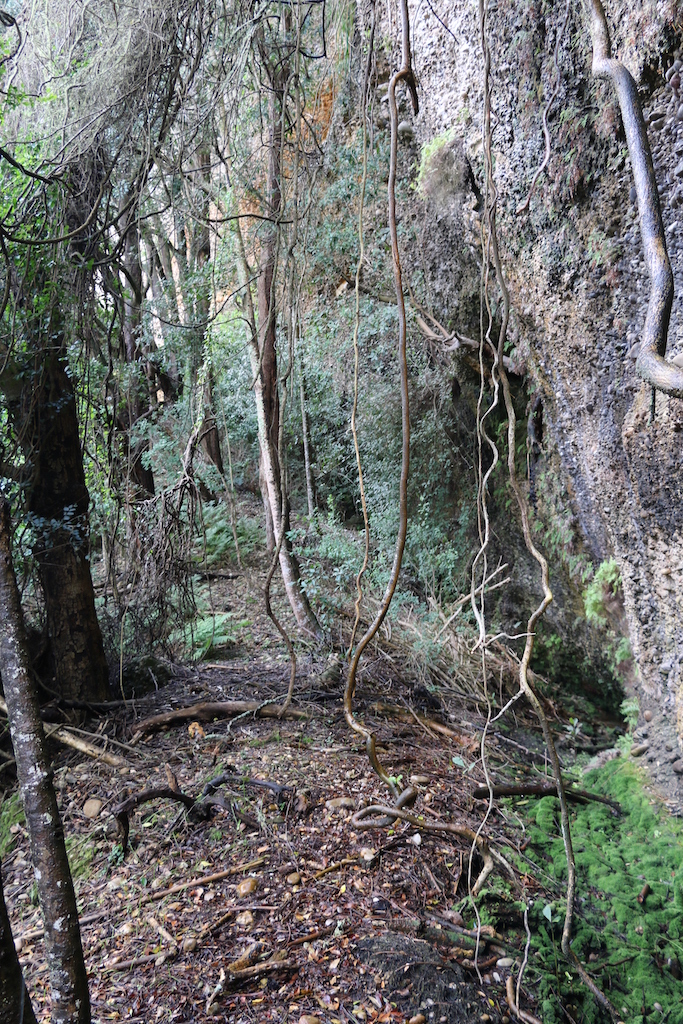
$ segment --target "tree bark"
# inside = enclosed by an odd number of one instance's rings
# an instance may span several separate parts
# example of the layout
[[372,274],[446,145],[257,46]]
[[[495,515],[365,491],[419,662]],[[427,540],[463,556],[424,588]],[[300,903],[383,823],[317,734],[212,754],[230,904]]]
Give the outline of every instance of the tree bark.
[[5,1024],[36,1024],[36,1019],[24,980],[14,944],[3,892],[0,862],[0,1023]]
[[3,498],[0,504],[0,654],[4,692],[35,877],[45,930],[45,945],[51,988],[51,1017],[53,1024],[90,1024],[90,1008],[87,977],[83,955],[75,896],[45,742],[37,695],[30,676],[28,651],[18,590],[12,562],[9,505]]
[[125,239],[122,265],[124,269],[123,277],[124,281],[121,299],[121,312],[123,352],[126,363],[139,372],[131,374],[119,418],[119,428],[123,436],[128,465],[129,478],[142,498],[152,496],[156,493],[152,469],[144,465],[144,457],[150,447],[147,439],[131,443],[131,431],[135,425],[149,409],[149,384],[143,385],[143,378],[148,376],[143,367],[144,358],[140,346],[140,334],[142,327],[142,269],[140,253],[140,243],[136,224],[132,223],[133,215],[132,209],[123,228]]
[[303,446],[308,510],[309,518],[313,519],[315,515],[315,488],[311,461],[309,424],[306,400],[305,377],[302,366],[300,389]]
[[[260,452],[260,470],[259,477],[266,515],[266,527],[273,530],[273,550],[284,529],[284,536],[280,547],[279,560],[281,572],[287,595],[299,627],[317,636],[322,632],[301,583],[298,563],[287,534],[289,529],[288,506],[282,495],[279,463],[276,459],[277,451],[272,444],[272,424],[268,422],[267,401],[265,395],[264,374],[251,292],[250,279],[242,235],[237,221],[235,230],[238,247],[238,272],[240,283],[245,291],[245,299],[249,354],[254,381],[253,387],[257,416]],[[275,387],[277,387],[277,371],[275,367]]]
[[109,697],[108,671],[95,604],[89,561],[89,495],[85,481],[73,386],[60,352],[45,347],[40,355],[44,363],[38,371],[38,386],[22,399],[29,407],[21,429],[27,461],[32,463],[33,471],[28,489],[27,504],[35,534],[34,552],[45,597],[49,632],[55,662],[56,684],[60,694],[68,699],[102,701]]

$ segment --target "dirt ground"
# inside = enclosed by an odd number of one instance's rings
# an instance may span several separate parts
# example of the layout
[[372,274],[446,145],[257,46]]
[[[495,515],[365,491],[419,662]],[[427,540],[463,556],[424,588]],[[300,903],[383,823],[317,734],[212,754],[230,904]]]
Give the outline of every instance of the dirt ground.
[[[428,1021],[506,1020],[505,977],[524,953],[519,935],[504,937],[484,928],[474,966],[476,940],[450,908],[466,895],[470,842],[432,835],[400,821],[393,828],[360,830],[350,820],[357,809],[386,795],[359,742],[350,735],[342,714],[339,688],[321,689],[326,664],[303,666],[295,707],[310,716],[299,721],[254,718],[182,723],[131,742],[141,718],[203,700],[274,699],[287,691],[288,667],[279,661],[252,660],[201,667],[114,714],[102,730],[113,736],[109,748],[124,761],[118,768],[58,749],[55,776],[83,922],[83,938],[95,1021],[297,1021],[307,1016],[322,1021],[407,1021],[420,1013]],[[411,780],[421,794],[414,812],[438,821],[459,821],[477,828],[485,812],[469,794],[484,778],[479,757],[480,718],[475,708],[439,735],[413,710],[403,722],[385,713],[399,699],[384,679],[380,691],[366,686],[357,710],[376,730],[380,756],[402,782]],[[45,967],[25,831],[15,824],[13,849],[3,863],[6,899],[29,988],[47,1020]],[[207,820],[191,820],[178,802],[157,799],[130,814],[130,849],[124,857],[112,808],[131,792],[176,781],[182,791],[195,797],[216,773],[231,776],[219,791],[224,806],[214,806]],[[544,760],[494,740],[489,756],[490,770],[513,764],[508,751],[514,749],[521,779],[524,761]],[[486,824],[486,834],[502,848],[516,839],[496,810]],[[248,950],[246,976],[229,969]],[[429,712],[435,724],[450,720],[446,707]],[[523,1002],[533,1013],[533,993],[523,993]],[[473,878],[482,865],[474,856]]]
[[[512,1019],[505,984],[524,961],[526,938],[519,919],[475,929],[475,910],[467,895],[484,863],[468,839],[431,832],[427,823],[456,823],[478,831],[504,857],[513,850],[524,859],[524,826],[515,813],[472,796],[486,780],[480,747],[486,705],[447,686],[433,688],[390,624],[363,659],[354,711],[376,734],[379,759],[401,787],[412,784],[419,793],[413,812],[426,826],[398,821],[389,827],[363,828],[353,815],[389,795],[370,765],[362,739],[350,731],[343,714],[340,664],[318,648],[300,641],[293,718],[262,718],[251,713],[200,721],[195,715],[163,728],[139,730],[144,718],[207,702],[251,701],[273,714],[285,699],[290,667],[277,635],[262,610],[261,577],[254,568],[250,573],[217,572],[209,582],[211,607],[235,618],[232,639],[197,665],[173,665],[171,681],[142,696],[133,695],[95,720],[75,715],[75,724],[102,739],[119,762],[115,767],[54,745],[55,780],[78,897],[94,1022],[216,1021],[330,1024],[387,1021],[445,1024]],[[46,965],[26,833],[19,822],[11,828],[13,844],[2,860],[5,894],[20,959],[39,1017],[48,1021]],[[490,779],[508,784],[551,779],[538,724],[519,702],[508,717],[510,726],[489,729],[486,759]],[[597,722],[590,738],[582,734],[556,699],[546,698],[546,707],[565,765],[581,753],[602,757],[615,740],[614,723]],[[514,899],[561,901],[562,890],[550,876],[531,870],[509,881]],[[120,824],[113,812],[127,798],[150,788],[168,791],[131,811],[129,846],[124,852]],[[522,983],[518,1006],[535,1017],[539,1013],[534,988]],[[174,789],[204,802],[204,814],[189,811],[172,795]],[[411,643],[419,627],[402,612]],[[139,693],[139,674],[123,681]],[[219,775],[223,782],[208,792],[205,786]],[[276,597],[275,606],[286,622],[286,610]],[[501,671],[499,705],[505,699]]]

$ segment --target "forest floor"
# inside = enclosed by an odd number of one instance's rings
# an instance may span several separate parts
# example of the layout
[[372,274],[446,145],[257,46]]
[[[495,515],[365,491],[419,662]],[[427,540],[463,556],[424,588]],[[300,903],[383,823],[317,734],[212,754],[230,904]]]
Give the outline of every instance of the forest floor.
[[[390,827],[364,829],[352,820],[360,808],[389,797],[342,714],[340,663],[302,645],[292,708],[299,718],[265,718],[253,713],[205,721],[194,715],[163,727],[139,728],[144,718],[207,702],[251,701],[275,715],[287,691],[289,664],[255,600],[260,576],[215,579],[211,604],[235,616],[231,641],[205,649],[215,661],[175,667],[170,683],[81,726],[110,738],[108,749],[121,760],[116,767],[55,747],[55,780],[81,912],[83,944],[91,982],[93,1020],[139,1022],[225,1020],[334,1024],[378,1021],[454,1023],[513,1020],[509,991],[530,1020],[607,1021],[558,954],[566,874],[555,799],[524,794],[488,804],[473,794],[487,779],[512,786],[552,782],[537,722],[518,704],[508,726],[489,731],[485,773],[480,750],[486,710],[483,700],[425,685],[388,630],[365,658],[354,710],[377,736],[378,755],[402,787],[410,782],[420,793],[413,811],[424,826],[398,821]],[[621,725],[597,720],[589,740],[577,726],[576,706],[564,707],[559,694],[545,695],[545,705],[571,781],[624,801],[621,815],[606,803],[572,804],[581,866],[575,949],[629,1021],[683,1021],[683,985],[681,830],[660,820],[663,797],[649,790],[631,758],[620,757],[582,781],[573,764],[601,751],[595,764],[613,756]],[[47,974],[27,840],[16,795],[5,792],[0,833],[6,899],[25,976],[41,1020],[48,1020]],[[175,797],[150,799],[131,812],[128,850],[113,811],[128,795],[163,787],[197,798],[221,775],[206,816],[186,811]],[[430,831],[429,822],[462,824],[480,833],[511,866],[511,875],[498,865],[475,902],[468,894],[484,863],[470,840]],[[644,879],[652,895],[639,902]],[[525,969],[519,993],[515,987],[521,964]]]

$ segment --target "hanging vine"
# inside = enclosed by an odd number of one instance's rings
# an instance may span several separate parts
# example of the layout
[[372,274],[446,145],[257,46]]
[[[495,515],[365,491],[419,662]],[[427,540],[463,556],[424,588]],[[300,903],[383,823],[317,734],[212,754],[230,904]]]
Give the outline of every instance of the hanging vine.
[[[496,204],[497,196],[493,168],[491,120],[490,55],[487,26],[487,0],[480,0],[479,6],[484,72],[484,154],[487,200],[483,225],[485,236],[485,263],[492,260],[501,300],[501,317],[496,360],[507,416],[508,478],[519,511],[525,544],[540,570],[543,598],[528,619],[524,649],[519,665],[519,691],[492,720],[490,708],[482,742],[482,751],[490,724],[502,716],[517,699],[525,695],[539,719],[552,768],[561,811],[561,828],[567,863],[566,907],[561,946],[564,955],[602,1006],[617,1020],[618,1015],[611,1003],[595,984],[571,948],[576,880],[576,870],[567,800],[559,759],[549,724],[542,706],[528,678],[528,670],[534,647],[536,627],[553,599],[549,584],[549,572],[547,560],[534,543],[530,528],[528,503],[517,478],[515,459],[516,416],[508,376],[502,361],[510,314],[510,298],[501,262],[496,223]],[[525,1015],[519,1009],[521,971],[515,993],[508,989],[508,1000],[514,1012],[523,1020]],[[489,792],[489,808],[492,807],[494,795],[487,773]],[[491,328],[491,311],[487,296],[486,304]]]

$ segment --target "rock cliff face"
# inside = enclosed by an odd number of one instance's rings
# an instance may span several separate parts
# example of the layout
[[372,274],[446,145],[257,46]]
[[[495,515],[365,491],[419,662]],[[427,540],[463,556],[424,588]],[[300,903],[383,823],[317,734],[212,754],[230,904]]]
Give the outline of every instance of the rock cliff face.
[[[655,418],[651,420],[652,392],[635,374],[635,360],[650,287],[640,239],[631,168],[619,110],[610,85],[592,78],[590,26],[582,3],[550,4],[535,0],[492,1],[488,16],[499,233],[512,300],[513,360],[525,360],[528,394],[539,394],[543,425],[542,463],[562,479],[573,544],[588,553],[595,564],[614,557],[622,573],[626,626],[633,651],[641,708],[655,714],[650,729],[673,746],[683,734],[683,526],[682,477],[683,401],[656,395]],[[462,282],[472,278],[473,263],[481,259],[472,187],[449,186],[449,162],[464,153],[482,190],[482,54],[477,3],[457,0],[410,1],[414,68],[419,86],[420,112],[403,131],[403,145],[433,164],[425,215],[423,258],[429,260],[433,306],[451,327],[472,330],[472,309],[463,296]],[[625,63],[638,84],[654,160],[676,290],[666,358],[683,360],[683,177],[683,75],[678,75],[682,22],[676,3],[622,1],[606,6],[614,54]],[[542,111],[556,88],[558,93],[548,117],[552,148],[548,166],[537,182],[526,213],[515,214],[544,155]],[[394,0],[381,11],[381,36],[392,42],[396,61],[401,19]],[[447,238],[460,239],[455,252],[445,252]],[[660,769],[655,753],[651,767],[656,778]]]

